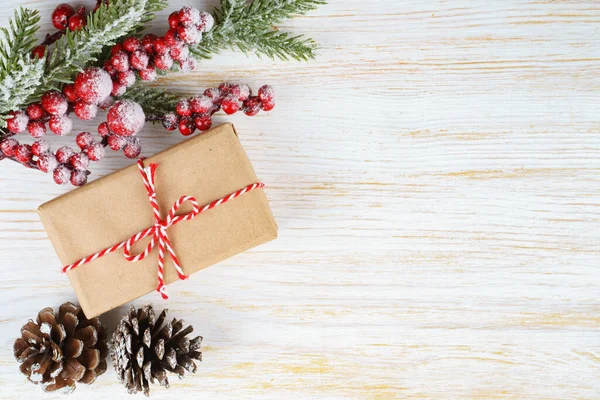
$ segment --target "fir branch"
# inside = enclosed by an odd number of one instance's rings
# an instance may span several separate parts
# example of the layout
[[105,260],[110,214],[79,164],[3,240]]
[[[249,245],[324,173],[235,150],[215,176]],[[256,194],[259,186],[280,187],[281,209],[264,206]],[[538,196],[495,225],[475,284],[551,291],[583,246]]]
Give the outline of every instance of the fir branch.
[[9,22],[9,29],[1,28],[0,32],[2,36],[0,40],[0,128],[6,127],[6,114],[10,111],[17,108],[26,101],[28,97],[34,93],[43,73],[44,59],[31,59],[31,51],[36,43],[35,34],[39,27],[40,16],[38,11],[20,8],[16,10],[13,18]]
[[135,85],[135,86],[127,90],[121,98],[135,101],[141,105],[147,118],[153,119],[153,116],[159,116],[175,111],[175,107],[179,99],[181,99],[182,95],[177,93],[169,92],[159,88],[140,85]]
[[214,11],[215,25],[213,29],[203,37],[203,39],[198,45],[191,47],[191,53],[197,58],[210,58],[211,54],[216,53],[223,49],[236,47],[245,52],[254,50],[258,56],[264,55],[271,58],[305,60],[314,59],[317,46],[312,39],[299,35],[295,36],[285,33],[273,28],[273,24],[278,23],[297,14],[304,14],[327,2],[323,0],[256,0],[249,2],[245,0],[221,0],[221,8]]
[[88,15],[87,24],[84,28],[77,32],[68,31],[59,39],[47,65],[39,86],[34,94],[27,100],[30,102],[34,101],[45,92],[51,89],[58,89],[62,83],[70,83],[76,73],[86,65],[97,60],[103,49],[116,43],[118,39],[138,29],[154,17],[153,13],[166,7],[166,0],[112,0],[109,5],[104,3],[96,12]]

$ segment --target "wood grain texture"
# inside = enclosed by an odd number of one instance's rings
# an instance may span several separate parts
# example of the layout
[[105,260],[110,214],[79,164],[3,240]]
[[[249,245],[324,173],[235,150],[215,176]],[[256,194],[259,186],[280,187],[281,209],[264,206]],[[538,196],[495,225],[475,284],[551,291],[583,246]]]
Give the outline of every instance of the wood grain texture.
[[[195,73],[163,79],[160,83],[187,94],[227,79],[248,82],[253,88],[268,82],[277,87],[278,105],[273,113],[253,118],[219,116],[219,121],[233,121],[261,179],[270,185],[267,192],[280,227],[280,239],[210,268],[170,287],[171,299],[165,304],[153,293],[135,303],[169,307],[172,314],[183,318],[205,337],[205,360],[196,376],[173,382],[171,390],[155,389],[152,398],[371,399],[596,399],[600,397],[600,177],[600,7],[596,1],[396,1],[331,0],[329,6],[286,23],[282,28],[311,34],[323,47],[317,60],[309,63],[274,62],[230,51],[201,64]],[[41,308],[75,298],[34,210],[38,205],[70,189],[55,186],[45,175],[5,162],[0,165],[0,243],[1,263],[0,398],[33,398],[40,393],[20,376],[10,348],[22,324]],[[111,369],[92,387],[79,387],[70,399],[115,399],[124,393]],[[151,154],[183,139],[151,126],[143,132],[144,154]],[[100,177],[131,162],[113,153],[92,172]],[[42,9],[46,31],[54,1],[40,0],[26,3]],[[166,15],[185,3],[175,0],[154,24],[164,28]],[[13,6],[0,9],[0,23],[5,25]],[[113,327],[122,309],[102,317]],[[200,8],[217,2],[193,2]],[[72,136],[52,143],[71,143]]]

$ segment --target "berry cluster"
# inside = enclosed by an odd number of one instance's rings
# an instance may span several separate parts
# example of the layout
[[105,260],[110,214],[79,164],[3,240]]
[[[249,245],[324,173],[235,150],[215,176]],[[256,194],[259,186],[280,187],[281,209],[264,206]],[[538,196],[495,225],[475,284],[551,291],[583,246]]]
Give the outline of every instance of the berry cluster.
[[112,106],[107,114],[107,121],[102,123],[98,127],[98,132],[105,143],[114,151],[123,150],[125,156],[129,158],[137,158],[141,152],[141,145],[139,139],[135,135],[143,128],[145,121],[145,114],[139,104],[129,100],[122,100],[117,102]]
[[82,132],[76,136],[76,142],[81,151],[77,152],[70,147],[66,146],[61,147],[54,154],[50,149],[49,143],[43,139],[36,140],[32,145],[26,144],[20,144],[15,138],[5,138],[0,143],[0,150],[5,157],[13,158],[25,165],[34,168],[36,167],[43,172],[52,173],[54,181],[58,184],[63,184],[69,182],[76,186],[83,186],[87,181],[87,177],[90,173],[87,169],[91,161],[100,161],[104,156],[104,144],[95,142],[90,132]]
[[176,106],[176,112],[162,116],[161,121],[165,129],[172,131],[178,128],[182,135],[187,136],[193,134],[195,130],[206,131],[212,127],[212,115],[221,109],[227,114],[233,114],[241,110],[248,116],[255,116],[260,110],[269,111],[274,108],[274,92],[271,86],[267,85],[260,88],[257,96],[253,96],[249,85],[224,82],[217,88],[206,89],[202,95],[180,100]]

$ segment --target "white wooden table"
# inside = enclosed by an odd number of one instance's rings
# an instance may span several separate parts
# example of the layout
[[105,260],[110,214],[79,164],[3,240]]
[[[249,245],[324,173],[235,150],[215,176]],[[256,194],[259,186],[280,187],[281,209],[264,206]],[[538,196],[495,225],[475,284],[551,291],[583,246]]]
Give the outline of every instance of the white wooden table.
[[[204,360],[197,375],[172,381],[172,389],[153,388],[153,399],[244,398],[273,399],[407,398],[504,399],[600,399],[600,7],[596,1],[384,1],[332,0],[318,11],[288,22],[281,28],[307,33],[324,46],[316,62],[274,62],[229,51],[201,64],[195,73],[165,79],[160,83],[189,94],[226,80],[243,81],[255,88],[266,82],[275,85],[279,102],[274,112],[254,118],[219,116],[218,121],[233,121],[260,177],[269,184],[268,195],[281,230],[278,240],[210,268],[170,287],[172,299],[164,303],[153,293],[135,303],[169,307],[172,316],[182,317],[205,337]],[[42,393],[20,376],[11,346],[24,322],[42,308],[75,299],[35,211],[38,205],[72,188],[55,186],[45,175],[3,161],[0,165],[0,322],[0,398],[39,398]],[[110,365],[109,370],[92,387],[80,386],[70,399],[126,399]],[[152,154],[182,140],[179,134],[166,134],[160,127],[148,127],[143,134],[144,154]],[[92,171],[97,178],[132,162],[114,153]],[[22,2],[42,10],[45,31],[49,31],[53,0]],[[164,28],[166,15],[187,2],[175,0],[154,24]],[[4,26],[17,1],[0,9],[0,23]],[[109,326],[115,326],[123,308],[102,317]],[[217,2],[192,2],[201,9]],[[82,131],[96,126],[79,124]]]

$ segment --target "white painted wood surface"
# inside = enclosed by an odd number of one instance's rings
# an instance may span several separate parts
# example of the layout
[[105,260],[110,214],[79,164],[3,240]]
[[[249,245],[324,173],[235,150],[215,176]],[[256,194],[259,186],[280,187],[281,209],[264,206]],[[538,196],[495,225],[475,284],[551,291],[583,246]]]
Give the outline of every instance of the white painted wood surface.
[[[266,82],[276,86],[279,103],[273,113],[253,118],[220,116],[219,121],[233,121],[260,177],[270,185],[268,193],[281,232],[278,240],[215,266],[169,288],[173,298],[164,304],[154,293],[135,303],[169,307],[173,316],[182,317],[205,337],[204,360],[197,375],[173,382],[171,390],[153,389],[153,399],[289,398],[334,399],[349,398],[600,399],[600,177],[600,8],[597,1],[375,1],[333,0],[318,11],[288,22],[281,28],[307,33],[324,46],[316,62],[274,62],[230,51],[202,64],[193,74],[168,78],[160,82],[187,94],[226,80],[245,81],[255,88]],[[44,307],[75,298],[35,212],[38,205],[70,189],[56,186],[45,175],[5,162],[0,165],[0,299],[0,398],[36,398],[42,394],[20,376],[10,348],[22,324]],[[126,398],[111,368],[93,387],[80,386],[70,399],[105,399]],[[152,154],[183,139],[150,126],[143,134],[144,154]],[[97,178],[131,162],[113,153],[92,171]],[[43,0],[22,3],[42,9],[45,31],[50,29],[49,16],[55,2]],[[0,16],[2,26],[19,2],[3,3]],[[123,308],[102,318],[112,327]],[[154,25],[165,27],[166,11]],[[172,2],[169,13],[186,2]],[[200,8],[217,2],[193,2]]]

